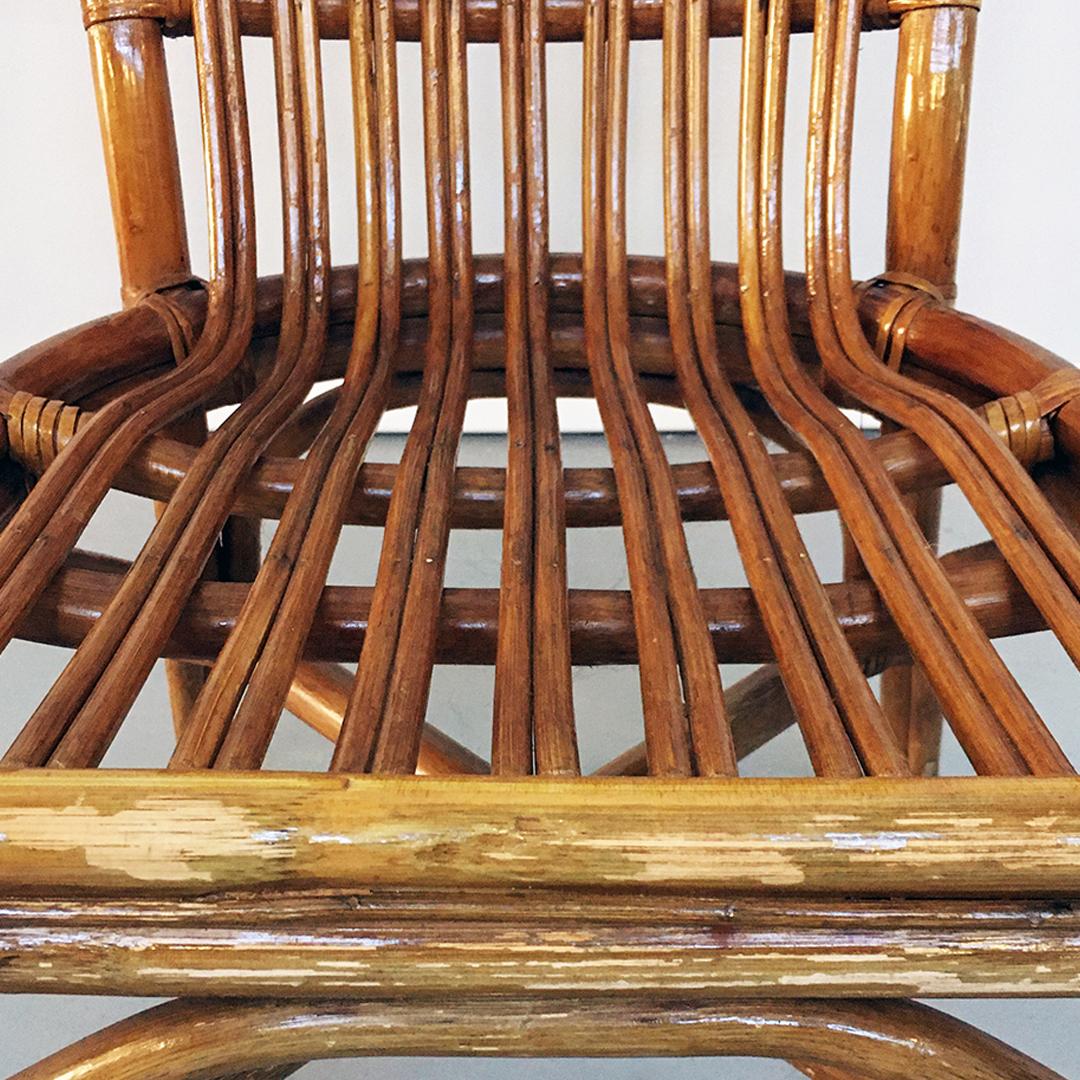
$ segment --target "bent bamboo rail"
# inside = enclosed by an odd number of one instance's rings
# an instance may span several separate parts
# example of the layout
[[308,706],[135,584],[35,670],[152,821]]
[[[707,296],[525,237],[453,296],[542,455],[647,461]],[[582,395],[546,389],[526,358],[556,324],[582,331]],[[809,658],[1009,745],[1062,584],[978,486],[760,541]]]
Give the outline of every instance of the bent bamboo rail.
[[839,1003],[807,1000],[792,1006],[760,1001],[725,1002],[721,1008],[666,1002],[634,1004],[616,1000],[583,1001],[556,997],[543,1001],[473,1001],[410,1003],[239,1005],[223,1009],[219,1004],[195,1001],[167,1003],[119,1023],[14,1076],[11,1080],[60,1080],[77,1075],[88,1080],[212,1080],[238,1068],[271,1067],[302,1059],[367,1055],[472,1055],[621,1056],[747,1055],[790,1058],[852,1072],[869,1080],[906,1080],[913,1075],[932,1080],[1060,1080],[1059,1075],[965,1024],[924,1006],[900,1003]]

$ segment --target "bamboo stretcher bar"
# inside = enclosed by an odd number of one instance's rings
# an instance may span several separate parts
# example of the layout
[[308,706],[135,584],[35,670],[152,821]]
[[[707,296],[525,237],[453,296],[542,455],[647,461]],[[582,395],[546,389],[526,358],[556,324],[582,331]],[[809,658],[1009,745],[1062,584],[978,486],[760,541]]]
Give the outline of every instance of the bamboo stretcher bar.
[[650,894],[639,889],[602,891],[570,888],[449,890],[419,887],[403,890],[245,892],[208,898],[4,897],[0,903],[0,991],[18,993],[51,992],[213,997],[224,1007],[235,997],[267,999],[334,997],[362,1001],[410,992],[449,999],[465,994],[554,993],[579,989],[590,996],[617,989],[636,998],[666,994],[691,999],[744,997],[749,993],[790,1000],[811,991],[819,997],[963,997],[981,994],[1073,994],[1080,974],[1080,916],[1073,906],[1050,900],[887,900],[681,892]]
[[0,893],[16,895],[183,896],[267,887],[352,888],[413,885],[419,873],[431,887],[621,885],[781,894],[919,897],[1072,896],[1080,889],[1080,862],[1074,853],[1080,830],[1080,788],[1068,779],[1019,778],[700,780],[692,784],[656,778],[538,779],[325,776],[300,774],[195,772],[170,775],[168,786],[154,783],[161,773],[137,771],[21,770],[0,775],[0,831],[6,836]]
[[[20,626],[20,637],[72,647],[84,637],[118,585],[115,567],[101,574],[80,558],[59,573]],[[951,580],[987,633],[994,637],[1033,632],[1046,626],[1002,561],[976,550],[969,554],[953,553],[945,557]],[[569,601],[572,656],[574,664],[633,664],[637,658],[628,593],[615,591],[571,590]],[[444,593],[436,645],[436,663],[493,664],[496,653],[498,590],[448,589]],[[162,655],[179,659],[208,660],[216,656],[236,620],[248,590],[247,583],[210,581],[198,584]],[[705,589],[702,596],[718,660],[729,663],[769,663],[774,655],[749,589]],[[370,587],[330,586],[323,592],[306,650],[306,660],[354,662],[362,644],[370,608]],[[907,657],[908,649],[871,584],[863,581],[826,585],[840,622],[859,656]]]
[[803,1060],[808,1076],[837,1078],[849,1074],[832,1069],[855,1067],[866,1080],[904,1080],[914,1074],[929,1080],[987,1080],[1004,1075],[1020,1080],[1063,1080],[1060,1076],[977,1029],[921,1004],[808,1000],[791,1006],[753,999],[737,1003],[691,1005],[665,1000],[640,1004],[605,995],[590,1002],[555,996],[546,1001],[465,999],[441,1004],[406,1002],[352,1005],[333,1001],[316,1006],[242,1004],[232,1010],[207,1002],[171,1002],[115,1024],[17,1075],[11,1080],[57,1080],[76,1073],[87,1080],[183,1080],[195,1073],[212,1076],[247,1065],[275,1069],[285,1062],[324,1056],[416,1055],[603,1056],[755,1055]]

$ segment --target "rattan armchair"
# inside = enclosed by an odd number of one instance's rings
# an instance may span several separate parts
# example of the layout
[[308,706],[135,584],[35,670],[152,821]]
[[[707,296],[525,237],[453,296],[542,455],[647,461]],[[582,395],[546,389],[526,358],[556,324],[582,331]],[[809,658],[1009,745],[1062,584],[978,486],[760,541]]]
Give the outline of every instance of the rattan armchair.
[[[70,660],[4,755],[0,786],[0,989],[175,996],[19,1074],[26,1079],[281,1076],[320,1056],[383,1053],[758,1055],[785,1057],[812,1077],[1051,1077],[1049,1069],[909,997],[1076,994],[1080,980],[1080,790],[1072,766],[992,641],[1045,629],[1080,663],[1080,373],[1043,349],[952,307],[976,0],[84,0],[124,283],[125,310],[36,346],[1,367],[0,645],[16,636],[70,648]],[[847,220],[859,34],[899,32],[886,270],[868,283],[852,281]],[[627,61],[632,38],[663,38],[663,259],[627,253]],[[583,40],[582,252],[550,253],[545,46]],[[242,34],[273,36],[285,254],[282,276],[258,279]],[[738,264],[711,261],[709,219],[709,181],[709,39],[742,35]],[[467,56],[470,41],[499,43],[505,251],[473,254]],[[191,278],[163,36],[194,36],[210,211],[210,280]],[[320,39],[350,40],[360,265],[332,267]],[[580,775],[572,666],[633,663],[639,668],[644,738],[587,779]],[[789,34],[814,33],[805,215],[807,273],[784,273],[780,192]],[[429,257],[402,259],[397,40],[420,40],[423,118]],[[482,758],[425,721],[434,664],[494,666],[490,755]],[[157,661],[166,662],[177,742],[168,771],[98,768]],[[155,502],[158,522],[132,562],[77,547],[86,524],[111,488]],[[568,589],[566,531],[622,524],[629,592]],[[499,588],[444,590],[448,537],[455,528],[502,530]],[[510,425],[505,469],[457,466],[466,403],[476,396],[505,397]],[[335,742],[328,775],[259,771],[285,707]],[[611,468],[563,468],[556,398],[594,397],[610,447]],[[729,520],[747,587],[698,588],[683,523]],[[329,565],[344,524],[383,527],[375,586],[326,586]],[[797,724],[816,777],[740,780],[739,759]],[[822,583],[796,516],[833,508],[843,524],[845,580]],[[985,543],[937,555],[940,489],[955,483],[987,529]],[[648,406],[684,406],[702,440],[701,461],[670,463]],[[417,412],[399,464],[364,461],[385,410],[410,403]],[[944,718],[978,777],[935,776]],[[759,663],[752,676],[723,687],[720,663]],[[265,553],[258,546],[261,519],[278,521]],[[874,419],[875,439],[854,424],[851,409]],[[211,431],[208,410],[235,406]]]

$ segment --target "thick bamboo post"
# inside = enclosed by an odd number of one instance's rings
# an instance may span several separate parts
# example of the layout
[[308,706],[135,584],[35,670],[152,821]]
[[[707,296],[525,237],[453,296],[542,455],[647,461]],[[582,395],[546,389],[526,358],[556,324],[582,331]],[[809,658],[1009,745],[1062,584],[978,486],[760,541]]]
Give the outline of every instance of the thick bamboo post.
[[[966,6],[914,6],[903,15],[900,27],[894,111],[886,257],[887,269],[915,275],[936,286],[947,299],[954,296],[977,8]],[[882,674],[882,704],[916,774],[937,772],[942,723],[939,706],[919,666],[891,667]],[[937,545],[941,508],[941,489],[929,489],[911,497],[911,506],[930,544]]]
[[927,6],[905,13],[900,26],[892,142],[892,157],[887,234],[887,264],[890,269],[916,275],[936,285],[948,298],[954,295],[977,10],[972,6]]
[[89,24],[88,34],[122,280],[122,293],[126,306],[143,295],[186,282],[191,277],[173,117],[160,22],[151,18],[115,18]]

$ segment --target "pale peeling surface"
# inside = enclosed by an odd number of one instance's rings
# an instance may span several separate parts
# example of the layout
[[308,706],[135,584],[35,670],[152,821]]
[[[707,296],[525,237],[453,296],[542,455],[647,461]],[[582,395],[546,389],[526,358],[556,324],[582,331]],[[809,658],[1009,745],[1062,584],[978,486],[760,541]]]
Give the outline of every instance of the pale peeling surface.
[[1075,838],[1080,835],[1080,785],[1074,780],[723,781],[442,779],[46,770],[0,775],[0,891],[26,894],[29,888],[136,894],[160,888],[189,895],[260,885],[333,888],[532,885],[688,887],[768,892],[795,889],[823,895],[990,896],[1080,895],[1080,865]]
[[56,990],[152,996],[336,997],[369,1000],[374,996],[416,993],[452,1000],[457,994],[621,990],[730,998],[752,991],[772,997],[868,995],[872,997],[1073,994],[1080,988],[1080,909],[1051,901],[900,901],[732,896],[727,907],[708,896],[645,889],[638,884],[620,891],[581,887],[465,891],[457,887],[346,893],[262,889],[225,895],[211,891],[204,899],[0,898],[0,991],[17,992]]
[[4,842],[36,851],[77,854],[89,866],[148,882],[212,882],[215,878],[210,866],[219,860],[246,857],[288,859],[289,853],[283,846],[288,830],[260,830],[257,817],[242,808],[215,799],[180,799],[164,796],[137,799],[132,807],[109,814],[83,802],[54,810],[40,807],[16,808],[0,812],[0,831]]

